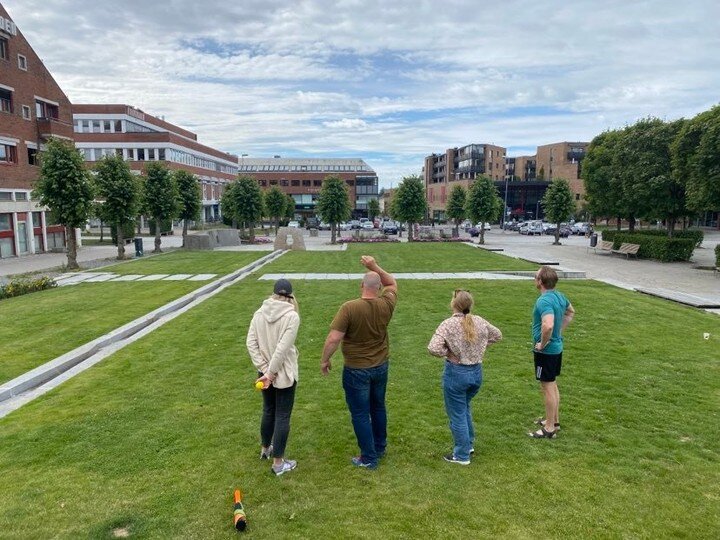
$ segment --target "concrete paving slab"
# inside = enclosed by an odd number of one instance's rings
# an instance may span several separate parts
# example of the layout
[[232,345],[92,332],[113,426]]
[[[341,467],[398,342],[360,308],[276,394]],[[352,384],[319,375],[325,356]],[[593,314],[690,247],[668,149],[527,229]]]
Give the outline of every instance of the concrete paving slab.
[[644,294],[669,300],[686,305],[698,308],[713,309],[720,309],[720,300],[715,300],[698,296],[665,289],[637,288],[635,290]]
[[163,281],[183,281],[193,276],[193,274],[172,274],[174,275],[170,275],[165,278],[163,278]]
[[218,275],[216,274],[198,274],[189,278],[188,277],[188,281],[204,281],[213,279]]
[[156,281],[161,280],[169,276],[168,274],[151,274],[139,279],[138,281]]
[[92,277],[83,281],[86,283],[91,283],[104,282],[120,276],[118,274],[108,273],[104,274],[103,274]]
[[109,281],[114,282],[125,282],[134,281],[138,279],[143,277],[143,275],[134,275],[131,274],[127,275],[123,275],[118,277],[111,280]]

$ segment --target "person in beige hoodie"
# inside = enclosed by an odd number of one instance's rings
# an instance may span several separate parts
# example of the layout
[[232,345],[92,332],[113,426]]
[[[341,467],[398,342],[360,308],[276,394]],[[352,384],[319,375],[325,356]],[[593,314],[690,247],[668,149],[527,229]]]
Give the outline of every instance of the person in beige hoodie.
[[295,342],[300,322],[297,303],[293,295],[291,283],[284,278],[275,282],[273,295],[264,301],[261,307],[255,312],[248,331],[246,343],[249,354],[259,376],[255,383],[261,382],[263,386],[263,411],[261,423],[261,459],[273,458],[272,472],[278,476],[294,469],[297,465],[297,461],[284,459],[284,455],[290,428],[290,421],[298,378],[298,352],[295,346]]

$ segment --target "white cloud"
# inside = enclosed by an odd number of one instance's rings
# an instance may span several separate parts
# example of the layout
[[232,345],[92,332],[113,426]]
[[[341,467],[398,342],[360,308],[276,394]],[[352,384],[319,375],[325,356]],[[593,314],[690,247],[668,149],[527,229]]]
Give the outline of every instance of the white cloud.
[[341,154],[360,157],[382,155],[378,162],[368,159],[386,185],[421,169],[423,155],[472,142],[485,142],[523,149],[558,140],[588,140],[607,127],[618,127],[650,114],[669,119],[696,114],[717,102],[720,85],[720,35],[717,31],[720,4],[713,0],[635,2],[580,0],[574,2],[515,0],[489,6],[468,0],[400,0],[390,3],[373,0],[245,0],[241,2],[176,0],[170,3],[124,0],[122,6],[111,0],[3,0],[3,4],[73,102],[129,103],[198,133],[201,141],[230,152],[256,155]]

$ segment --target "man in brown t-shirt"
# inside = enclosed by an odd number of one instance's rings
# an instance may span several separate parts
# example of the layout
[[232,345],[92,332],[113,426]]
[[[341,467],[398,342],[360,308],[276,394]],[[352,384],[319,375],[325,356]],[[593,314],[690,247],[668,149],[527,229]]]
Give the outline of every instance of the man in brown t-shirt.
[[393,276],[382,269],[372,256],[363,256],[360,263],[368,269],[361,282],[361,297],[344,303],[333,320],[322,352],[321,371],[326,376],[331,368],[331,358],[341,343],[344,360],[343,383],[346,399],[361,455],[351,459],[354,465],[373,469],[377,467],[378,460],[385,452],[387,436],[387,418],[385,404],[385,393],[387,384],[389,345],[387,328],[393,314],[397,300],[397,284]]

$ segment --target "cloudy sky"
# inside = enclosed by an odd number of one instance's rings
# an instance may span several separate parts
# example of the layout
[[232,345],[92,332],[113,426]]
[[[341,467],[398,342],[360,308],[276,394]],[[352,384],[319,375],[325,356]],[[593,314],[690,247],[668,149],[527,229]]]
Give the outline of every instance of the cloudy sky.
[[670,119],[693,115],[720,102],[720,4],[717,0],[653,1],[551,1],[509,0],[486,6],[484,2],[457,0],[335,0],[242,0],[236,1],[200,0],[0,0],[74,103],[126,103],[198,133],[202,142],[229,152],[257,157],[362,157],[379,173],[382,186],[396,184],[403,175],[420,173],[424,155],[471,143],[491,143],[507,147],[509,156],[534,153],[536,145],[560,141],[589,140],[604,129],[618,127],[649,115]]

